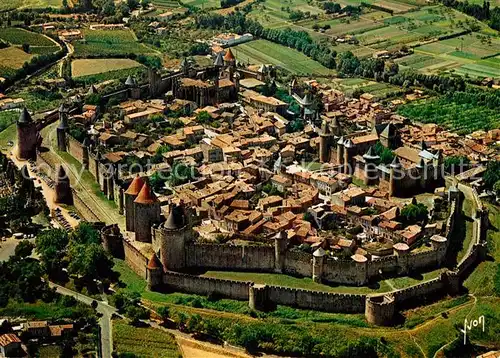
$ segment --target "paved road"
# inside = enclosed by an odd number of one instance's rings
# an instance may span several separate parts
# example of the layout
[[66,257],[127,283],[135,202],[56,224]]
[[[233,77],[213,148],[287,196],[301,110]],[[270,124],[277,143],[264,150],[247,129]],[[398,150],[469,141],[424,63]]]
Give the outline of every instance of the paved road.
[[[101,328],[101,336],[102,358],[111,358],[111,354],[113,350],[112,329],[111,318],[113,314],[117,313],[116,307],[110,306],[107,302],[95,300],[98,302],[97,311],[103,315],[99,320],[99,324]],[[60,294],[73,297],[79,301],[85,304],[90,305],[94,299],[51,282],[49,282],[49,287],[55,287],[57,292]]]

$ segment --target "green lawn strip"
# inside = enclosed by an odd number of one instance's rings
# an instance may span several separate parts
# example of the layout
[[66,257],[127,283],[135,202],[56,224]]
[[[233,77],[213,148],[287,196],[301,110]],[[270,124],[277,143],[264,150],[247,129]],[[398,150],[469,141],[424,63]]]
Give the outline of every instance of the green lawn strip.
[[488,205],[490,221],[493,228],[488,231],[488,253],[494,260],[487,260],[480,263],[464,282],[464,286],[472,293],[476,295],[494,295],[494,282],[495,276],[500,265],[500,231],[497,230],[500,228],[500,210],[498,206]]
[[4,151],[5,152],[12,150],[12,147],[8,146],[8,142],[10,141],[14,141],[17,133],[15,124],[12,124],[2,131],[0,133],[0,150]]

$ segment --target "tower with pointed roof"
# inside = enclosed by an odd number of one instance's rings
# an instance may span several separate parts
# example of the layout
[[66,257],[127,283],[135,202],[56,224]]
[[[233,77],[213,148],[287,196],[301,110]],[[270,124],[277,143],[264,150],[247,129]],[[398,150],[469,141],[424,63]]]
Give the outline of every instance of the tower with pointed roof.
[[364,162],[364,185],[372,185],[376,182],[378,178],[378,174],[377,163],[380,158],[375,152],[372,145],[368,150],[363,156]]
[[126,78],[125,84],[128,88],[128,92],[129,98],[136,99],[140,99],[141,97],[141,91],[139,86],[135,78],[130,75]]
[[141,190],[144,183],[143,179],[137,175],[132,181],[128,188],[124,193],[125,199],[125,208],[126,226],[126,230],[133,232],[134,230],[135,217],[134,208],[134,202]]
[[319,154],[319,158],[321,163],[325,163],[330,162],[331,145],[334,137],[331,131],[329,124],[326,120],[323,120],[322,125],[320,131]]
[[25,160],[36,159],[38,142],[38,133],[36,123],[32,120],[31,116],[26,108],[24,108],[19,117],[17,124],[17,150],[16,154],[17,158],[21,160]]
[[151,231],[152,225],[160,223],[161,210],[159,201],[146,181],[134,201],[134,225],[135,239],[138,241],[150,243],[152,240]]
[[155,253],[153,253],[148,262],[146,269],[146,277],[148,289],[153,290],[162,284],[163,278],[163,269],[162,265],[160,261]]
[[182,202],[178,205],[174,204],[170,205],[169,213],[166,221],[161,224],[158,228],[153,229],[153,237],[152,246],[154,251],[158,256],[163,267],[166,270],[178,271],[186,267],[186,244],[192,239],[192,225],[189,212]]
[[[341,165],[343,165],[344,153],[344,145],[343,147],[344,142],[344,138],[342,135],[338,140],[336,144],[337,145],[336,154],[336,164]],[[343,170],[343,167],[340,169]]]
[[352,170],[354,167],[353,163],[353,159],[355,154],[355,146],[352,140],[350,139],[346,139],[343,144],[344,148],[344,158],[343,162],[344,166],[344,173],[348,174],[352,174]]
[[73,197],[69,178],[66,172],[63,167],[64,166],[59,166],[56,176],[55,181],[55,191],[54,202],[60,204],[73,205]]
[[59,107],[59,123],[57,129],[57,143],[59,151],[67,151],[67,148],[66,133],[69,127],[68,124],[68,111],[67,107],[63,104]]
[[229,79],[232,80],[235,72],[236,64],[236,59],[233,53],[230,48],[228,48],[224,56],[224,64],[227,68],[229,73]]

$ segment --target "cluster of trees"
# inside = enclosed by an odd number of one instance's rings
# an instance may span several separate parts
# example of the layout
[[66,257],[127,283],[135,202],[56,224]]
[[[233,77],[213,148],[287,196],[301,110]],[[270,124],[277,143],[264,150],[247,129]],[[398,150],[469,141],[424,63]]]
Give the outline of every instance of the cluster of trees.
[[469,1],[447,0],[440,1],[446,6],[456,9],[469,15],[481,21],[485,21],[493,28],[500,31],[500,7],[490,8],[490,2],[485,0],[482,6],[478,4],[467,2]]
[[328,14],[341,13],[342,9],[341,5],[337,3],[330,1],[327,1],[322,4],[323,11],[324,9],[327,15]]
[[401,211],[400,215],[404,224],[406,225],[410,225],[423,222],[427,220],[429,214],[428,209],[425,204],[416,202],[414,199],[411,204],[406,205]]
[[500,161],[496,160],[497,161],[489,161],[487,167],[487,168],[483,176],[484,183],[486,187],[485,188],[499,190],[496,192],[500,194]]
[[328,45],[313,40],[307,32],[288,29],[273,29],[265,28],[258,22],[250,19],[246,19],[245,15],[239,11],[225,16],[217,14],[205,13],[196,16],[196,23],[198,27],[217,29],[222,29],[242,34],[247,32],[264,39],[289,47],[293,48],[303,53],[307,56],[319,62],[328,68],[335,68],[335,62],[336,52],[330,49]]
[[52,229],[45,231],[38,235],[35,242],[36,246],[36,251],[39,255],[44,271],[51,277],[60,278],[65,268],[70,275],[80,276],[82,282],[91,282],[95,279],[114,279],[114,273],[112,270],[113,262],[108,254],[104,250],[101,244],[99,232],[87,223],[82,223],[69,234],[61,229]]
[[27,241],[23,241],[18,245],[20,249],[16,249],[15,255],[10,257],[8,261],[0,263],[0,307],[5,307],[8,303],[10,299],[25,302],[33,302],[39,299],[49,302],[53,300],[55,296],[55,292],[49,288],[47,283],[42,278],[44,273],[42,267],[38,261],[29,257],[33,249],[33,245]]
[[391,163],[393,160],[395,155],[394,154],[392,150],[384,146],[378,141],[374,146],[374,150],[375,154],[379,156],[379,159],[377,164],[383,164],[387,165]]
[[120,291],[115,294],[111,296],[110,303],[117,308],[119,312],[125,314],[131,321],[131,325],[139,325],[141,320],[149,318],[149,313],[144,307],[140,306],[140,301],[141,295],[137,292],[132,292]]
[[176,162],[172,167],[170,175],[168,176],[167,181],[173,186],[184,184],[191,181],[195,180],[199,175],[197,168],[193,166],[189,166],[181,162]]
[[244,0],[221,0],[221,7],[223,8],[227,8],[238,5],[238,4],[242,2]]

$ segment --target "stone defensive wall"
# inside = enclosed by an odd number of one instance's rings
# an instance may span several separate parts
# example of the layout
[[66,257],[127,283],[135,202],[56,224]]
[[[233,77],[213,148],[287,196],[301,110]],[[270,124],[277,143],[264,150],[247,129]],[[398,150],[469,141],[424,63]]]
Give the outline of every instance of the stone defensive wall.
[[80,163],[87,169],[88,167],[88,151],[86,147],[74,138],[68,133],[66,134],[67,142],[67,149],[68,153]]
[[213,294],[238,300],[249,300],[249,287],[254,284],[251,282],[239,281],[197,276],[169,271],[166,271],[163,276],[163,281],[166,286],[175,290],[185,292],[208,296]]
[[[73,196],[73,205],[80,214],[88,221],[93,221],[97,222],[101,220],[98,218],[85,202],[80,199],[77,192],[72,188]],[[50,180],[54,176],[56,164],[48,161],[47,158],[42,155],[38,155],[36,160],[38,169],[45,173]],[[41,170],[44,168],[49,170]]]
[[340,313],[360,313],[364,312],[365,308],[366,295],[356,294],[347,294],[328,292],[308,290],[277,286],[270,286],[264,285],[268,292],[268,297],[271,302],[277,304],[291,306],[299,308]]
[[248,271],[273,271],[275,262],[274,248],[271,246],[236,246],[221,244],[209,244],[195,243],[186,245],[185,250],[186,260],[188,267],[196,268],[196,267],[208,269],[228,269]]
[[141,252],[131,243],[129,239],[123,237],[123,248],[125,261],[128,266],[140,276],[146,279],[147,274],[146,265],[147,267],[148,260],[145,255]]

